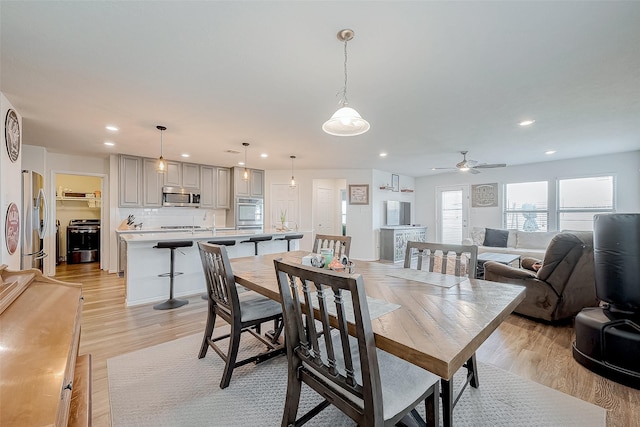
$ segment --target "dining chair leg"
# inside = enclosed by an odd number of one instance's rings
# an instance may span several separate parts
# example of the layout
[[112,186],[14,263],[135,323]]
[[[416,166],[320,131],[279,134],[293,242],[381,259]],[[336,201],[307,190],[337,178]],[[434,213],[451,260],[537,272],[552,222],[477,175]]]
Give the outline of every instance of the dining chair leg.
[[441,387],[442,410],[443,416],[443,427],[452,427],[454,395],[453,394],[453,386],[452,381],[441,379],[440,383]]
[[292,369],[292,365],[290,363],[287,375],[288,379],[285,404],[281,426],[286,427],[295,425],[301,393],[301,381],[297,376],[298,369]]
[[234,370],[238,353],[240,341],[241,331],[241,327],[232,327],[232,331],[230,337],[228,352],[227,354],[225,367],[221,381],[220,386],[221,389],[227,388],[230,382],[233,370]]
[[435,427],[439,427],[439,399],[440,395],[439,390],[439,382],[435,382],[431,388],[432,392],[430,396],[429,395],[425,401],[425,420],[428,427],[434,426]]
[[215,311],[212,310],[212,307],[209,307],[209,311],[203,339],[200,351],[198,356],[199,360],[205,357],[209,347],[209,339],[212,337],[215,323],[216,316]]

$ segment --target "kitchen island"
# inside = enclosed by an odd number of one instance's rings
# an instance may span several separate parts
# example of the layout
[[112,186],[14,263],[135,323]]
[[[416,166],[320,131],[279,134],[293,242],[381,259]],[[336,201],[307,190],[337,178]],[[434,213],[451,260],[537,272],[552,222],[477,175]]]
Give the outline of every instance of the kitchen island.
[[[233,230],[216,230],[200,229],[192,231],[145,230],[144,232],[130,230],[117,232],[120,243],[120,249],[124,258],[122,269],[124,273],[126,288],[126,305],[130,306],[166,300],[169,295],[169,278],[157,276],[170,271],[170,250],[154,248],[159,241],[194,241],[194,246],[176,249],[175,254],[175,271],[184,273],[174,278],[174,296],[178,297],[197,294],[206,292],[204,277],[197,242],[206,242],[214,240],[236,240],[236,245],[227,247],[229,258],[254,256],[254,244],[240,242],[254,236],[272,236],[272,241],[261,242],[259,248],[260,254],[287,252],[287,242],[280,239],[287,235],[298,234],[310,234],[306,232],[297,231],[285,232],[273,232]],[[299,240],[291,240],[291,250],[299,249]]]

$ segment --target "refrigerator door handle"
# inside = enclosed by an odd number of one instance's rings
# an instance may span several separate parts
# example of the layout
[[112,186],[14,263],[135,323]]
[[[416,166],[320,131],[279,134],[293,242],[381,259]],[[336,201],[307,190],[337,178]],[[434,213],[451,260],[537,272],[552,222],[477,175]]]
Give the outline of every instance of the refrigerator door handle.
[[43,188],[40,188],[36,201],[36,212],[39,212],[41,202],[44,210],[44,221],[40,222],[39,213],[35,219],[33,220],[38,222],[37,227],[38,234],[40,239],[44,239],[46,231],[49,218],[48,206],[44,190]]
[[48,254],[43,252],[45,251],[43,250],[35,254],[34,260],[35,259],[37,260],[46,258],[48,255]]

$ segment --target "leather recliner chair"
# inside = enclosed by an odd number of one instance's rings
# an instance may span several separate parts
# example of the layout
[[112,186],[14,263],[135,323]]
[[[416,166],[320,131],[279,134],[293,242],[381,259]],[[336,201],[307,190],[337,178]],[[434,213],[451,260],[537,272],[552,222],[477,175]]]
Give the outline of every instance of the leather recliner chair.
[[[589,231],[582,232],[561,232],[552,239],[546,250],[541,268],[537,272],[524,268],[516,268],[491,261],[484,263],[485,280],[517,284],[527,287],[525,298],[513,312],[529,317],[551,322],[555,322],[570,319],[585,307],[596,306],[600,303],[596,296],[594,274],[593,241],[593,233]],[[522,264],[525,268],[531,265],[532,259],[523,259]]]
[[640,389],[640,214],[601,214],[594,217],[595,276],[597,296],[605,302],[602,307],[584,309],[575,317],[575,328],[576,339],[573,345],[573,356],[582,365],[595,372],[615,381]]

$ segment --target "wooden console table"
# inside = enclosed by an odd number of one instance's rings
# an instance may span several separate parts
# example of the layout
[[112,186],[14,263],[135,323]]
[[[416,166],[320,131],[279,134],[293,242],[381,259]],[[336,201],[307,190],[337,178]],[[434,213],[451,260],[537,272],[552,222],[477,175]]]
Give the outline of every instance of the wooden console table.
[[0,377],[0,425],[59,426],[82,426],[91,425],[91,364],[90,355],[78,356],[82,302],[81,288],[79,284],[66,283],[43,276],[39,270],[8,271],[6,265],[0,265],[0,345],[1,353]]

